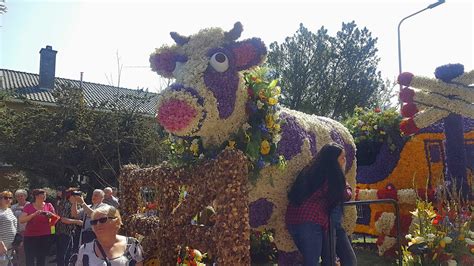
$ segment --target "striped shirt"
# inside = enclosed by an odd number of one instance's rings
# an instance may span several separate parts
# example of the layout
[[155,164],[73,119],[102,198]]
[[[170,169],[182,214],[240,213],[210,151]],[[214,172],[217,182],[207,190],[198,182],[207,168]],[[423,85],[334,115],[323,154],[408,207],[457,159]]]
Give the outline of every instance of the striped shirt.
[[0,209],[0,241],[3,241],[7,248],[10,248],[13,241],[16,233],[17,231],[17,219],[10,208],[6,208],[8,209]]

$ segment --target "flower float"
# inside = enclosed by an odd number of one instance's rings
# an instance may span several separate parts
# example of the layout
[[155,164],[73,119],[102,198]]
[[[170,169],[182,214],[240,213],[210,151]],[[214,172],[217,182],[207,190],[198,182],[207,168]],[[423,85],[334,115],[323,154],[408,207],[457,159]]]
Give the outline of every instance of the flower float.
[[[192,36],[182,36],[176,33],[170,34],[177,44],[158,48],[150,57],[151,68],[161,76],[175,78],[176,83],[163,91],[157,105],[157,121],[170,135],[169,145],[172,146],[174,162],[185,159],[183,164],[192,170],[193,164],[215,158],[223,150],[241,150],[250,162],[249,189],[249,223],[259,230],[274,230],[274,240],[279,252],[279,259],[287,260],[296,249],[285,227],[284,214],[287,204],[286,191],[298,173],[302,169],[313,159],[320,147],[330,142],[336,142],[344,146],[346,153],[346,169],[348,182],[355,187],[355,145],[352,137],[346,128],[339,123],[330,119],[306,114],[281,107],[278,100],[281,90],[276,80],[269,80],[264,69],[257,68],[265,61],[266,47],[259,37],[238,41],[242,31],[242,24],[236,23],[233,29],[227,32],[217,28],[204,29]],[[347,208],[344,223],[350,233],[354,227],[356,216],[355,207]],[[185,200],[193,200],[191,196]]]

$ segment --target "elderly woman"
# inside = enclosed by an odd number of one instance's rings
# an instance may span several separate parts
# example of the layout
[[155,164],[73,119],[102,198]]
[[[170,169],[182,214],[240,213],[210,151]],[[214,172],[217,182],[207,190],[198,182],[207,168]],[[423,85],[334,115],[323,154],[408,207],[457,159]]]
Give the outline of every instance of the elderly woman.
[[[15,216],[10,208],[13,197],[12,193],[8,191],[4,191],[0,193],[0,256],[6,256],[7,250],[11,248],[15,235],[17,231],[17,220]],[[0,265],[7,265],[7,260],[0,260]]]
[[31,192],[34,198],[34,202],[26,205],[19,219],[20,223],[26,223],[26,228],[24,234],[24,246],[26,258],[26,265],[45,265],[45,259],[48,253],[52,238],[51,237],[51,226],[49,220],[55,214],[55,210],[51,203],[45,203],[46,193],[44,189],[35,189]]
[[135,238],[118,235],[118,232],[122,224],[120,213],[114,206],[106,205],[95,209],[92,213],[92,218],[90,222],[97,238],[93,241],[82,245],[79,251],[78,258],[76,262],[76,266],[89,265],[94,265],[123,266],[134,265],[143,266],[143,253],[142,248],[138,241]]
[[[19,189],[15,191],[14,195],[16,199],[17,203],[13,205],[12,206],[11,208],[13,212],[18,220],[23,211],[23,208],[31,202],[27,201],[28,195],[27,191],[23,189]],[[26,264],[25,257],[23,242],[16,248],[17,254],[18,264],[20,265],[24,265]],[[18,226],[18,232],[22,237],[24,234],[26,224],[19,223]]]

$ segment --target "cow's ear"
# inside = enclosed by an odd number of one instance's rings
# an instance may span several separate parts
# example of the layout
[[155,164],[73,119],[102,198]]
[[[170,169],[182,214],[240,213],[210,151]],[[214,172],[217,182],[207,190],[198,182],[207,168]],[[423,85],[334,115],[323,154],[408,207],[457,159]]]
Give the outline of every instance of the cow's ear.
[[256,65],[258,65],[262,63],[266,55],[267,51],[264,43],[258,38],[254,38],[246,40],[239,42],[237,42],[232,45],[232,50],[234,55],[235,61],[235,65],[238,71],[244,70]]

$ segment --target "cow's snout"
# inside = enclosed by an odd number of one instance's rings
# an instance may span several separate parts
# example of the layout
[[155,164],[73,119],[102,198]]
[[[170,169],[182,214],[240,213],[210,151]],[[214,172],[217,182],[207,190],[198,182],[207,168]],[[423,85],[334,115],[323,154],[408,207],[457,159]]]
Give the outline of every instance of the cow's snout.
[[174,84],[162,94],[162,98],[159,103],[157,111],[157,120],[167,131],[177,135],[188,135],[194,132],[200,128],[200,123],[203,117],[203,100],[193,89],[184,87],[178,84]]

